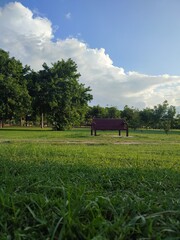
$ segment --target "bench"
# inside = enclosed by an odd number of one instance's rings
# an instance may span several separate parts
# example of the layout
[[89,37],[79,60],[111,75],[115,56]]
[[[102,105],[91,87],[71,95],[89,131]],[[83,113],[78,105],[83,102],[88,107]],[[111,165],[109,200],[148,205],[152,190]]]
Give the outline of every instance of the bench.
[[91,135],[93,135],[93,132],[96,137],[97,130],[118,130],[119,132],[119,136],[121,136],[121,130],[125,130],[126,132],[126,136],[128,136],[128,126],[125,120],[121,119],[114,119],[106,118],[102,119],[98,118],[94,118],[92,121],[91,126]]

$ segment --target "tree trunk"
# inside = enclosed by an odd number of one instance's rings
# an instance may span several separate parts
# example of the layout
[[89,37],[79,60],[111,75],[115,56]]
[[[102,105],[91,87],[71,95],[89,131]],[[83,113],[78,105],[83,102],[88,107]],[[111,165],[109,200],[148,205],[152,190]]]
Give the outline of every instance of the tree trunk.
[[41,117],[41,128],[44,128],[44,116],[42,112]]
[[24,122],[23,118],[21,116],[20,123],[21,128],[22,127]]

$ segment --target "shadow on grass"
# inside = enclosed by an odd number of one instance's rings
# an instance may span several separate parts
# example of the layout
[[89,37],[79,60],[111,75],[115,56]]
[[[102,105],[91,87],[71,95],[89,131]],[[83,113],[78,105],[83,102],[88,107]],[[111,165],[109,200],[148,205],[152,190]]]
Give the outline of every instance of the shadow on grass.
[[20,128],[15,127],[11,127],[7,128],[9,127],[3,127],[5,128],[0,128],[0,131],[11,131],[9,132],[14,131],[18,131],[16,132],[21,131],[27,131],[38,132],[42,131],[43,132],[49,131],[53,131],[52,128],[42,128],[44,129],[38,128],[34,128],[26,127],[28,128],[22,127],[18,127]]
[[148,134],[155,134],[170,135],[174,134],[177,135],[175,134],[179,135],[180,134],[180,130],[174,129],[171,130],[166,134],[164,130],[162,129],[140,129],[134,130],[130,129],[130,132],[133,133]]
[[1,217],[0,224],[2,225],[0,236],[3,240],[6,235],[13,239],[18,239],[21,235],[26,239],[91,239],[97,236],[97,239],[137,239],[141,238],[156,239],[163,239],[166,237],[177,237],[180,235],[179,224],[180,215],[179,202],[180,195],[179,176],[179,172],[172,169],[141,169],[133,167],[120,169],[108,167],[95,167],[84,164],[73,164],[69,162],[64,164],[43,159],[37,162],[29,160],[27,161],[11,161],[4,158],[0,163],[0,178],[1,182],[0,197],[0,213]]

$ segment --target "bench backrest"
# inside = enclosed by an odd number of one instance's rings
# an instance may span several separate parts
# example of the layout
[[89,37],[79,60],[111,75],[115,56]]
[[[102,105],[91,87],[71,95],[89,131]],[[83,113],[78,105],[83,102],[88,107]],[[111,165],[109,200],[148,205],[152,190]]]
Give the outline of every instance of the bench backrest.
[[120,119],[111,119],[105,118],[107,119],[94,118],[91,125],[91,129],[94,130],[127,130],[128,128],[128,126],[126,122],[124,121],[126,120]]

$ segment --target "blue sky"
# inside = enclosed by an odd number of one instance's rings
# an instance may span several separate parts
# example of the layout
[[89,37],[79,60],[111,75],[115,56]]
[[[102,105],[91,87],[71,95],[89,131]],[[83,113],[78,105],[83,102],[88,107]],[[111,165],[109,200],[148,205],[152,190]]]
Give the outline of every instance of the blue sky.
[[[179,65],[180,61],[180,1],[178,0],[93,0],[89,1],[85,0],[21,0],[20,2],[33,11],[37,11],[40,15],[48,18],[54,26],[59,26],[55,34],[55,38],[66,38],[70,36],[77,37],[85,41],[91,48],[99,48],[103,47],[110,56],[115,65],[124,67],[126,71],[136,71],[148,74],[165,74],[180,75],[180,69]],[[65,18],[66,14],[69,14],[69,18]]]
[[[169,92],[166,88],[168,83],[167,76],[180,76],[180,13],[180,0],[93,0],[89,1],[85,0],[18,0],[24,8],[24,13],[28,9],[33,13],[32,19],[39,18],[48,20],[51,25],[51,29],[46,30],[51,32],[51,43],[57,43],[60,39],[62,44],[67,44],[67,39],[76,39],[78,43],[85,43],[86,53],[86,58],[91,51],[91,58],[94,51],[99,58],[101,62],[105,61],[104,66],[110,66],[105,70],[107,78],[110,77],[115,80],[112,85],[118,80],[115,76],[115,71],[125,72],[127,84],[123,91],[133,82],[131,93],[132,100],[127,99],[128,104],[142,107],[145,106],[154,105],[153,101],[147,99],[142,102],[133,100],[138,92],[137,86],[140,86],[140,82],[135,82],[137,78],[141,79],[141,83],[144,81],[151,81],[151,77],[157,77],[159,84],[156,89],[148,84],[143,88],[147,90],[147,85],[149,88],[149,95],[151,89],[152,99],[154,94],[158,95],[162,88],[160,102],[168,98],[163,95],[171,95],[170,99],[172,98],[173,90],[173,85],[176,97],[172,104],[179,106],[178,94],[179,86],[179,80],[173,80],[169,79],[170,83],[168,86]],[[72,48],[72,54],[76,59],[82,50],[75,54],[75,42],[71,43],[71,48],[66,49],[66,53],[71,57],[70,49]],[[8,3],[15,3],[15,1],[0,0],[0,5],[1,9],[5,9]],[[10,53],[15,54],[14,50],[11,50],[11,46],[5,45],[5,41],[0,43],[0,47],[5,47]],[[117,105],[118,101],[114,100],[114,96],[110,96],[111,101],[110,104]],[[166,85],[162,86],[163,79],[158,76],[165,76],[164,81]],[[139,92],[140,97],[143,90],[142,83]],[[95,103],[102,104],[98,99]],[[82,60],[77,59],[81,65]],[[111,67],[113,67],[113,73],[110,71]],[[45,61],[47,56],[42,56]],[[120,81],[125,81],[123,76]],[[130,94],[129,88],[126,95]],[[156,85],[153,78],[153,86]],[[36,48],[32,48],[33,53]],[[101,74],[104,78],[105,73]],[[129,72],[135,72],[135,75]],[[23,34],[22,30],[19,34]],[[22,59],[22,55],[18,58]],[[90,79],[87,83],[91,83]],[[83,66],[81,68],[83,73]],[[135,90],[133,91],[133,85]],[[37,33],[36,31],[33,36]],[[15,15],[15,5],[14,10]]]

